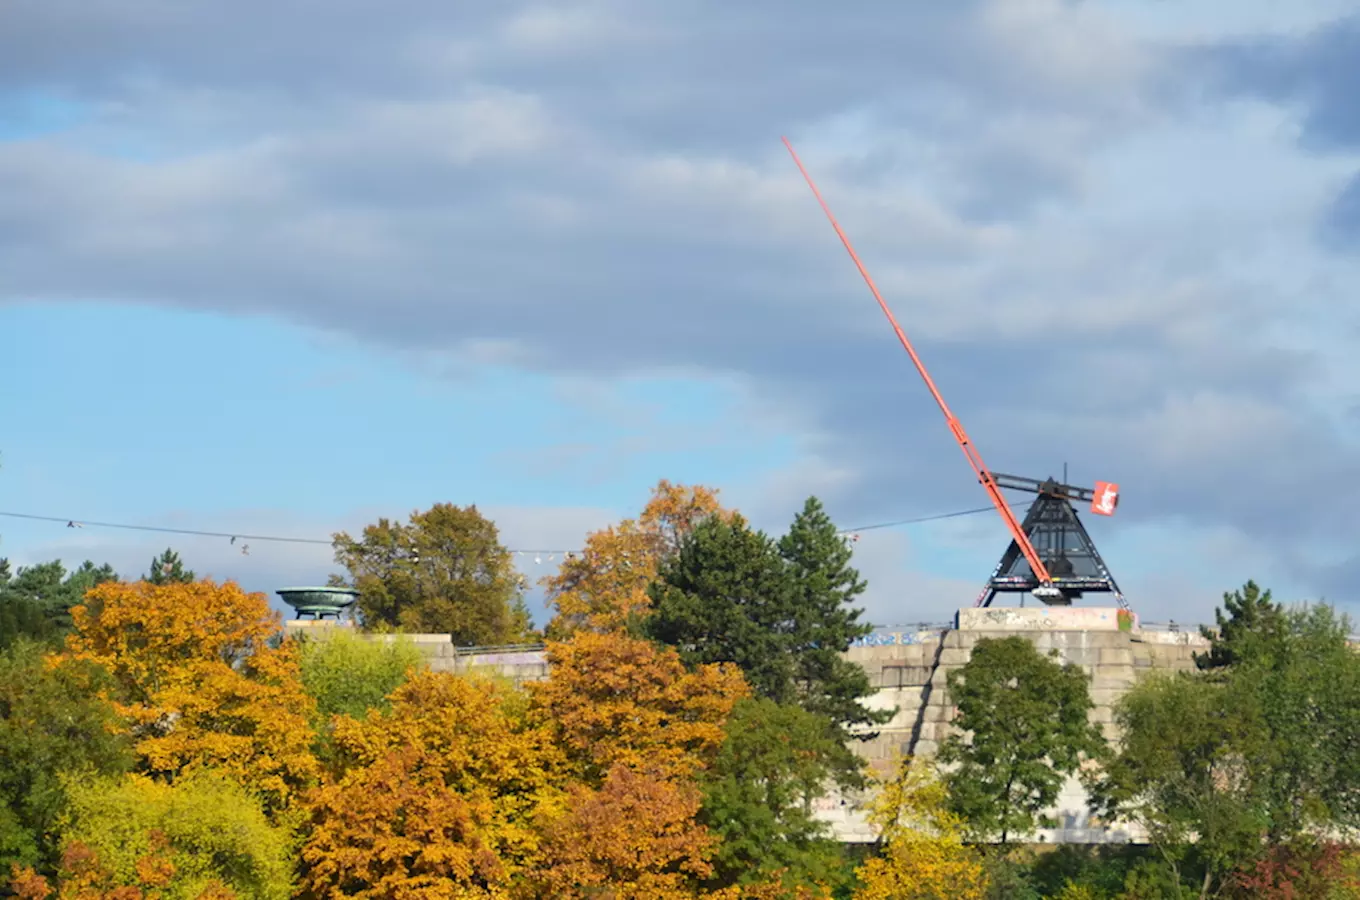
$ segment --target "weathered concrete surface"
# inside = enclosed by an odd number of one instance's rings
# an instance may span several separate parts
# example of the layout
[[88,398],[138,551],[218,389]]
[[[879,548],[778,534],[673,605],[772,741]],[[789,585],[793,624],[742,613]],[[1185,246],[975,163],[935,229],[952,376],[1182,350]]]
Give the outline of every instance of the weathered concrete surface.
[[[1148,673],[1194,669],[1193,654],[1208,647],[1194,625],[1181,632],[1141,630],[1136,622],[1112,608],[996,608],[959,610],[956,627],[893,632],[850,649],[845,656],[863,666],[877,691],[866,701],[871,708],[896,710],[893,718],[855,748],[877,773],[887,771],[898,754],[932,756],[952,730],[955,711],[947,692],[948,673],[966,664],[978,640],[1023,635],[1042,651],[1056,651],[1060,660],[1081,667],[1091,680],[1091,692],[1095,707],[1090,716],[1112,741],[1118,736],[1112,723],[1112,705],[1140,677]],[[541,647],[456,649],[446,635],[402,635],[421,648],[434,671],[492,671],[520,683],[547,678],[548,665]],[[1075,778],[1066,783],[1052,812],[1060,826],[1033,836],[1036,841],[1089,843],[1140,840],[1142,836],[1127,826],[1097,822],[1089,815],[1086,794]],[[857,806],[864,798],[831,795],[815,804],[819,816],[830,823],[838,836],[848,842],[870,841],[874,837]],[[287,630],[314,633],[336,623],[287,622]]]
[[[845,655],[863,666],[877,690],[868,704],[876,709],[896,709],[893,719],[877,729],[877,735],[855,747],[876,772],[886,772],[897,755],[933,756],[952,730],[956,710],[947,694],[947,674],[965,664],[978,640],[1016,635],[1029,639],[1043,652],[1055,651],[1060,661],[1081,667],[1091,680],[1092,722],[1100,723],[1108,739],[1117,739],[1112,706],[1137,679],[1147,673],[1194,669],[1193,654],[1208,647],[1193,625],[1186,632],[1141,631],[1136,620],[1114,608],[996,608],[960,610],[956,626],[918,635],[913,643],[853,647]],[[1060,825],[1032,837],[1047,842],[1119,842],[1142,839],[1131,827],[1097,822],[1089,815],[1086,792],[1075,778],[1066,783],[1051,814]],[[819,816],[831,822],[843,840],[870,841],[874,837],[855,805],[859,799],[833,796],[818,804]]]

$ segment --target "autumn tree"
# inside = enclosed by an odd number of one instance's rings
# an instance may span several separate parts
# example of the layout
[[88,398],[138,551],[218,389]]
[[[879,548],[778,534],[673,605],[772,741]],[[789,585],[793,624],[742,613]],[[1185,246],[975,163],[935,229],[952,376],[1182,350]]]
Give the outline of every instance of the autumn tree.
[[0,877],[14,864],[35,866],[48,874],[58,863],[59,849],[54,839],[59,818],[66,808],[65,774],[72,772],[102,775],[124,772],[132,762],[127,740],[115,733],[117,719],[113,708],[97,695],[107,679],[101,671],[87,666],[80,672],[44,665],[43,646],[21,641],[0,655]]
[[278,641],[279,617],[270,610],[263,594],[244,592],[234,581],[219,585],[206,580],[189,584],[105,583],[88,592],[85,604],[73,607],[74,631],[67,637],[65,659],[96,664],[108,672],[115,683],[110,695],[119,713],[127,720],[143,772],[171,778],[200,766],[229,772],[264,797],[271,811],[284,808],[317,776],[317,763],[310,750],[313,702],[300,685],[296,642]]
[[1043,655],[1025,637],[1015,636],[1002,639],[981,639],[974,647],[968,664],[948,674],[948,692],[958,710],[956,729],[940,748],[940,762],[953,766],[946,777],[952,809],[965,820],[972,835],[981,838],[998,836],[1001,842],[1050,823],[1043,811],[1052,805],[1065,778],[1075,772],[1084,759],[1098,758],[1106,751],[1102,734],[1088,719],[1092,704],[1084,671]]
[[390,710],[371,710],[362,721],[340,716],[334,732],[345,774],[313,795],[311,831],[303,850],[307,896],[385,898],[416,896],[487,896],[497,896],[536,853],[539,841],[534,820],[557,812],[561,800],[562,760],[547,728],[532,718],[517,693],[489,680],[475,680],[426,670],[416,673],[390,696]]
[[576,772],[588,784],[599,785],[606,774],[618,763],[635,769],[688,775],[711,764],[725,738],[724,726],[735,704],[750,693],[739,671],[731,665],[702,665],[688,671],[675,650],[618,632],[602,634],[581,630],[568,642],[548,642],[549,680],[528,685],[534,707],[546,718],[558,744],[566,751]]
[[563,640],[579,629],[607,631],[636,622],[652,606],[648,588],[657,575],[660,564],[674,555],[689,532],[700,522],[710,517],[729,518],[734,514],[721,507],[715,490],[699,486],[685,486],[661,480],[637,519],[628,519],[588,536],[582,554],[564,559],[557,573],[542,579],[549,605],[557,611],[546,632],[551,639]]
[[871,804],[869,819],[878,832],[878,854],[865,862],[857,872],[861,883],[854,900],[981,900],[987,893],[988,881],[984,862],[979,853],[964,842],[964,822],[949,809],[948,792],[943,782],[928,765],[908,757],[900,761],[891,776],[884,781]]
[[365,627],[420,633],[449,633],[459,646],[508,644],[527,638],[532,628],[513,554],[501,544],[497,527],[473,505],[465,507],[440,502],[424,512],[412,512],[407,525],[384,518],[366,527],[358,541],[342,531],[334,535],[335,561],[347,569],[351,585],[360,592],[356,608]]
[[[132,898],[177,897],[222,900],[233,897],[287,900],[292,892],[291,838],[286,829],[270,823],[255,797],[232,779],[206,770],[170,785],[140,776],[69,780],[70,809],[63,824],[65,850],[57,886],[59,898]],[[37,886],[27,877],[29,892]]]
[[168,547],[163,553],[153,559],[144,579],[153,584],[162,585],[174,582],[185,583],[190,583],[196,580],[195,573],[185,567],[177,552]]
[[565,813],[548,827],[540,865],[530,878],[531,892],[524,896],[581,900],[604,897],[644,897],[653,900],[679,900],[700,897],[698,883],[712,872],[708,861],[714,851],[715,839],[695,818],[701,803],[700,793],[692,784],[670,778],[667,773],[648,773],[620,763],[609,770],[598,790],[580,784],[572,786]]
[[346,628],[333,628],[323,635],[309,635],[300,641],[300,676],[304,688],[315,702],[313,725],[318,737],[318,755],[325,759],[332,758],[334,746],[330,738],[334,717],[342,715],[362,720],[371,709],[384,711],[390,708],[389,695],[406,681],[408,673],[425,662],[422,653],[410,640],[398,634],[384,640],[367,639]]

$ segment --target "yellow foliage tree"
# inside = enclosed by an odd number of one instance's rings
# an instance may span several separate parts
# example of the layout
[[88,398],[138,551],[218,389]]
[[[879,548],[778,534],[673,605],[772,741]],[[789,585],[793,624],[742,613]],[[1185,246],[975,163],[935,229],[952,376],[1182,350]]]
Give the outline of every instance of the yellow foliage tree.
[[683,537],[699,522],[712,515],[730,517],[736,514],[721,508],[716,491],[702,486],[689,487],[660,480],[640,516],[588,535],[582,555],[563,560],[558,572],[541,580],[556,614],[546,630],[550,638],[562,640],[579,630],[607,631],[621,627],[650,607],[647,588],[657,576],[661,562],[679,549]]
[[226,772],[261,794],[272,813],[287,808],[299,791],[313,783],[319,769],[311,750],[310,717],[314,704],[300,682],[296,644],[289,640],[271,648],[281,623],[262,594],[244,592],[236,583],[204,581],[189,583],[105,583],[87,593],[84,604],[71,609],[74,630],[67,638],[65,653],[54,658],[56,666],[65,658],[91,661],[111,673],[117,686],[111,700],[128,722],[145,772],[170,778],[205,766]]
[[880,783],[879,790],[871,806],[869,818],[878,831],[881,854],[865,862],[857,871],[861,886],[855,895],[856,900],[982,900],[988,883],[980,854],[963,842],[962,822],[947,809],[947,792],[933,769],[908,757],[900,761],[893,775]]
[[725,738],[723,728],[736,702],[751,694],[739,669],[728,664],[704,665],[688,672],[675,650],[618,632],[603,634],[581,630],[570,642],[549,642],[550,679],[528,685],[533,705],[547,722],[580,778],[597,785],[615,765],[675,775],[688,775],[710,763]]
[[562,808],[563,758],[546,726],[530,715],[517,693],[493,681],[467,679],[452,674],[421,671],[392,693],[388,711],[372,710],[363,721],[338,716],[333,736],[345,774],[313,793],[311,834],[301,853],[306,867],[307,896],[318,898],[498,897],[536,854],[540,840],[535,821]]
[[[71,779],[67,789],[71,801],[63,826],[64,845],[56,891],[57,900],[181,898],[203,900],[249,897],[258,900],[287,900],[292,892],[291,833],[268,822],[258,800],[232,779],[202,770],[170,786],[135,774],[123,778]],[[46,900],[53,892],[47,882],[29,870],[18,872],[11,889],[26,900]]]

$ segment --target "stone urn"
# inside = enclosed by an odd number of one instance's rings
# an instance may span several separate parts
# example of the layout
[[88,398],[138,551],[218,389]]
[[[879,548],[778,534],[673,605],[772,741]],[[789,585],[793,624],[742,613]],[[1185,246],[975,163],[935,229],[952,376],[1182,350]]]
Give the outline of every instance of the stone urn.
[[316,619],[339,618],[341,613],[356,602],[359,592],[350,588],[319,586],[321,587],[295,587],[279,589],[275,592],[295,610],[298,619],[310,617]]

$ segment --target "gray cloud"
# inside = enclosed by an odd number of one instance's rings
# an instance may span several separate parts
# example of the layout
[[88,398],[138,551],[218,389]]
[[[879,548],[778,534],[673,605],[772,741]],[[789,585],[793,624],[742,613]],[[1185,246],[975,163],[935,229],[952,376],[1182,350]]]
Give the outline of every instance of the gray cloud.
[[[1353,155],[1360,147],[1360,107],[1354,101],[1354,86],[1360,82],[1360,14],[1334,20],[1302,35],[1266,36],[1195,48],[1191,53],[1196,66],[1208,72],[1220,88],[1232,93],[1253,95],[1301,109],[1299,139],[1302,146],[1314,152]],[[1332,208],[1319,225],[1323,242],[1344,252],[1354,252],[1360,238],[1360,174],[1356,175],[1337,196]]]
[[[64,135],[0,145],[0,299],[103,299],[258,313],[364,336],[442,369],[491,360],[586,378],[652,371],[710,372],[745,387],[751,408],[799,426],[808,453],[839,474],[824,489],[846,515],[883,519],[976,504],[983,500],[938,416],[776,139],[791,134],[993,467],[1042,476],[1069,460],[1082,472],[1123,482],[1130,523],[1173,517],[1207,527],[1226,524],[1282,547],[1328,539],[1341,511],[1360,499],[1353,449],[1306,404],[1321,355],[1284,347],[1273,332],[1302,302],[1274,284],[1237,273],[1277,232],[1231,212],[1196,210],[1153,218],[1095,207],[1089,181],[1101,155],[1144,133],[1192,119],[1203,59],[1133,37],[1091,5],[1042,0],[821,7],[697,0],[659,4],[590,0],[567,4],[404,4],[400,11],[359,3],[285,2],[224,7],[118,0],[92,8],[66,0],[10,4],[0,42],[0,91],[40,91],[88,105],[91,119]],[[1275,95],[1302,89],[1305,58],[1348,59],[1329,44],[1293,57],[1274,47]],[[1309,488],[1320,477],[1337,492],[1324,500]],[[1193,180],[1199,161],[1165,176]],[[1340,111],[1324,129],[1346,135]]]

